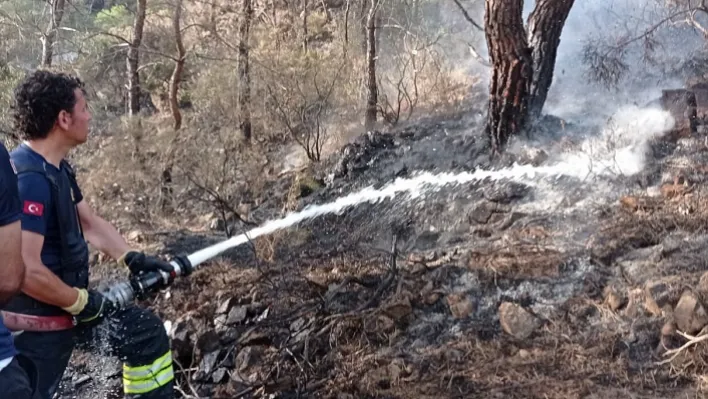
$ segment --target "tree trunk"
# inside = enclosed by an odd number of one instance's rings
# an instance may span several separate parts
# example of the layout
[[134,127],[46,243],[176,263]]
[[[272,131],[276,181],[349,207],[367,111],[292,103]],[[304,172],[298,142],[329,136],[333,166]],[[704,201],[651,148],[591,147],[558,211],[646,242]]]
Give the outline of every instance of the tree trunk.
[[161,177],[162,181],[161,192],[162,196],[161,201],[161,208],[164,212],[168,212],[172,211],[172,175],[175,147],[177,142],[178,132],[181,127],[182,121],[182,116],[179,107],[178,97],[179,87],[185,63],[186,51],[183,44],[180,24],[183,0],[176,0],[175,11],[173,17],[173,30],[177,51],[177,57],[170,83],[169,102],[174,121],[174,125],[175,135],[168,149],[164,168]]
[[511,135],[519,134],[524,129],[527,120],[530,79],[532,75],[532,64],[530,50],[527,44],[522,18],[523,0],[485,0],[485,28],[488,47],[493,69],[490,85],[490,94],[486,130],[493,152],[500,152]]
[[531,51],[533,66],[533,74],[530,87],[529,112],[529,120],[533,121],[540,117],[549,90],[552,83],[557,52],[563,27],[575,0],[537,0],[536,5],[528,20],[528,41]]
[[308,0],[304,0],[303,13],[302,11],[303,19],[302,17],[303,29],[303,49],[306,54],[308,51],[308,34],[309,36],[307,23],[308,19]]
[[172,113],[174,121],[174,130],[178,130],[181,128],[182,118],[179,107],[178,96],[179,87],[184,68],[186,52],[183,44],[181,30],[180,22],[182,10],[182,4],[183,0],[176,0],[175,12],[173,18],[173,30],[177,51],[177,58],[170,82],[170,89],[169,96],[171,113]]
[[241,121],[240,126],[246,140],[250,141],[252,134],[251,116],[250,107],[251,87],[249,67],[249,50],[250,28],[253,13],[252,0],[243,0],[243,16],[240,24],[239,31],[238,72],[239,78],[239,113]]
[[140,110],[140,100],[141,90],[138,70],[139,64],[139,50],[142,41],[144,24],[146,15],[146,0],[137,0],[137,6],[133,32],[133,37],[128,50],[127,59],[128,99],[128,114],[131,116],[137,115]]
[[56,40],[58,30],[61,24],[65,8],[65,0],[54,0],[50,2],[50,20],[45,34],[42,40],[42,56],[41,65],[44,67],[48,67],[52,65],[53,57],[53,52]]
[[361,44],[363,54],[366,54],[368,41],[367,38],[368,17],[367,4],[370,0],[361,0],[361,6],[359,14],[359,20],[360,24],[359,25],[361,32],[361,36],[362,38],[360,42]]
[[348,34],[349,26],[350,4],[351,0],[346,0],[346,4],[345,8],[343,34],[344,32],[344,57],[346,58],[347,53],[347,49],[349,41],[349,36]]
[[376,73],[376,59],[377,55],[376,42],[376,18],[379,0],[371,0],[371,7],[369,11],[367,22],[367,63],[368,89],[367,104],[365,118],[365,127],[366,131],[370,131],[375,125],[377,118],[378,92]]

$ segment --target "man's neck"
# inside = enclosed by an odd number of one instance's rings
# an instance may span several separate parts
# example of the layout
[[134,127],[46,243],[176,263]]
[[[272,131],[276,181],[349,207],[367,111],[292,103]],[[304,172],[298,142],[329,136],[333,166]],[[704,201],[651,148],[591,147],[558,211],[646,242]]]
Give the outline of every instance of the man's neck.
[[67,155],[70,151],[71,147],[55,139],[51,135],[45,139],[39,140],[25,141],[25,144],[33,150],[44,157],[46,161],[58,168],[61,162]]

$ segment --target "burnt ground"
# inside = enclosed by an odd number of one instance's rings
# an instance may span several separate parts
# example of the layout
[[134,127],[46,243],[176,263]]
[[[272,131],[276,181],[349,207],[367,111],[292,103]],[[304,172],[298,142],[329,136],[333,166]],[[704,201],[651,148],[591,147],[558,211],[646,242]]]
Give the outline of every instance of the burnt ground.
[[[638,176],[601,178],[592,181],[567,178],[543,182],[484,181],[436,190],[414,199],[401,198],[350,208],[341,214],[325,216],[273,234],[230,251],[141,305],[150,307],[167,322],[178,367],[179,397],[242,398],[278,397],[369,398],[683,398],[701,395],[708,373],[705,344],[698,343],[682,351],[669,363],[660,364],[670,350],[687,342],[680,332],[698,336],[708,321],[702,300],[708,293],[708,278],[702,279],[708,253],[708,209],[703,162],[708,150],[702,137],[676,139],[668,136],[650,142],[648,164]],[[549,163],[532,151],[514,151],[500,160],[487,157],[477,120],[464,114],[452,118],[419,122],[388,133],[363,136],[309,174],[314,183],[297,200],[296,208],[323,203],[368,186],[378,186],[421,170],[447,172],[498,168],[515,162]],[[120,397],[119,363],[103,359],[97,365],[87,353],[77,351],[63,388],[66,397]],[[583,137],[597,132],[548,118],[541,135],[546,152],[574,151]],[[162,237],[165,252],[190,252],[224,238],[183,232]],[[267,202],[253,213],[267,220],[275,208]],[[285,181],[273,185],[273,196],[284,196]],[[555,202],[548,202],[548,188],[554,188]]]

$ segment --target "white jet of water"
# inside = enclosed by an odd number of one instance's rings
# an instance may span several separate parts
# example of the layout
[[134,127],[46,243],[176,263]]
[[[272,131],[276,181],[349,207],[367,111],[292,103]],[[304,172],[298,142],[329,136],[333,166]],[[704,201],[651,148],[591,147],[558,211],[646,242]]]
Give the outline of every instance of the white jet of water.
[[[243,244],[258,237],[289,227],[306,220],[328,214],[340,214],[347,209],[365,203],[378,203],[386,199],[391,199],[402,193],[407,193],[413,198],[442,186],[459,185],[475,181],[493,180],[508,180],[525,181],[539,177],[554,177],[567,176],[585,179],[589,174],[602,175],[619,172],[629,175],[642,171],[645,160],[645,153],[648,141],[672,128],[674,122],[669,113],[656,109],[641,109],[633,107],[622,111],[613,119],[617,125],[607,127],[599,139],[589,140],[578,153],[568,154],[555,164],[544,166],[522,165],[516,164],[509,168],[498,170],[479,170],[472,172],[450,173],[435,173],[428,172],[414,173],[412,178],[399,178],[379,189],[368,187],[323,205],[311,205],[299,212],[289,214],[283,218],[269,221],[264,224],[245,233],[198,251],[188,256],[191,264],[195,266],[229,249]],[[594,152],[586,152],[595,146],[600,147]]]

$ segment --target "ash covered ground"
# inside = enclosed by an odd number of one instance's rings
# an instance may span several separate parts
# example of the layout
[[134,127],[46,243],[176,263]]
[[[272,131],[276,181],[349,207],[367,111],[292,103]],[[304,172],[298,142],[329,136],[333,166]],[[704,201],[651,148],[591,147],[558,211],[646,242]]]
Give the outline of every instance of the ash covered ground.
[[[387,398],[536,398],[693,397],[703,392],[706,374],[705,347],[702,343],[671,353],[689,340],[680,333],[698,336],[708,321],[703,300],[708,298],[708,277],[702,277],[706,266],[708,207],[705,184],[706,138],[644,132],[642,126],[608,135],[606,126],[578,126],[548,116],[531,142],[522,139],[503,157],[491,159],[484,148],[480,117],[469,111],[443,120],[421,121],[388,133],[364,135],[307,175],[312,182],[300,194],[296,208],[327,202],[368,186],[382,186],[396,178],[413,176],[417,171],[456,172],[506,168],[518,163],[539,166],[575,164],[598,149],[611,150],[617,167],[640,166],[640,171],[630,176],[595,169],[591,175],[475,182],[453,187],[441,187],[413,199],[403,196],[377,204],[363,204],[336,215],[323,216],[232,250],[141,306],[150,306],[166,321],[178,366],[179,397],[244,398],[276,397]],[[89,354],[77,351],[63,388],[67,397],[120,397],[120,365],[107,359],[96,365]],[[165,251],[194,251],[224,238],[183,233],[168,235]],[[277,211],[266,201],[254,214],[264,222]],[[273,196],[282,196],[292,178],[272,184]],[[622,157],[619,147],[632,149],[633,158]]]

